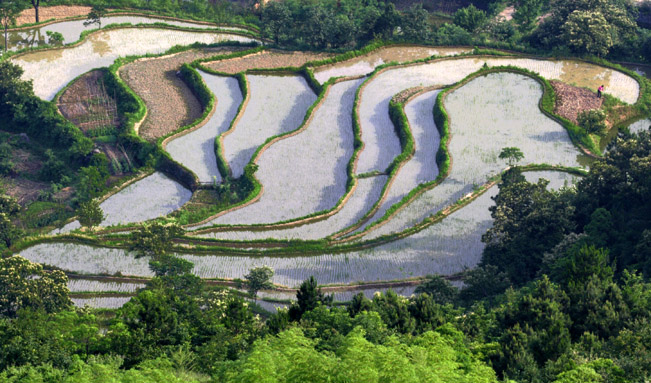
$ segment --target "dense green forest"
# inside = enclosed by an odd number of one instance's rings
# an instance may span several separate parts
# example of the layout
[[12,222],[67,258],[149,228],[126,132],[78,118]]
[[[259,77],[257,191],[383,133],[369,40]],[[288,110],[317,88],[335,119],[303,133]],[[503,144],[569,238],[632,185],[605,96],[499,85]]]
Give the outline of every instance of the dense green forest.
[[[65,274],[15,256],[0,258],[0,382],[25,382],[494,382],[625,383],[651,380],[651,140],[651,130],[631,135],[624,128],[602,159],[597,159],[577,187],[550,191],[544,181],[529,184],[516,166],[503,176],[491,213],[495,223],[482,237],[486,245],[479,267],[465,272],[463,288],[458,289],[440,276],[431,276],[407,299],[390,291],[368,299],[361,293],[345,306],[334,305],[312,277],[302,283],[292,306],[271,315],[233,291],[208,286],[190,272],[193,264],[170,256],[154,256],[149,265],[156,276],[118,311],[74,308],[70,299]],[[507,3],[478,0],[457,10],[443,26],[430,21],[432,14],[420,5],[399,10],[394,3],[371,0],[279,1],[260,8],[224,1],[118,0],[105,5],[150,10],[169,15],[254,24],[274,43],[284,47],[319,50],[349,50],[377,40],[452,45],[481,45],[535,53],[594,56],[651,63],[651,33],[636,24],[640,9],[623,0],[519,0],[513,21],[496,23],[493,16]],[[14,199],[0,192],[0,251],[7,249],[30,230],[73,215],[74,210],[105,191],[111,168],[105,155],[93,152],[93,142],[57,113],[55,105],[35,97],[30,83],[20,80],[21,68],[0,60],[0,176],[16,172],[12,150],[31,148],[44,164],[34,179],[51,183],[51,190],[38,199],[42,203],[53,203],[53,195],[69,185],[78,190],[73,199],[46,220],[32,220]],[[141,166],[154,166],[153,146],[137,144],[125,134],[119,137]],[[119,106],[125,114],[135,106],[126,104]],[[49,0],[46,5],[79,3]],[[19,135],[27,132],[30,142]]]

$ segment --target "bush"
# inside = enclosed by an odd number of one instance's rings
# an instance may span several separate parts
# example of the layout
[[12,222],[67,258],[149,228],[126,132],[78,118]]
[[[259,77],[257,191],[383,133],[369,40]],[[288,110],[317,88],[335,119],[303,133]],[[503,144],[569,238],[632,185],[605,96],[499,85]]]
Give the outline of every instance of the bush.
[[601,136],[605,134],[606,129],[605,120],[606,118],[605,113],[600,110],[589,110],[578,113],[577,120],[579,126],[583,128],[589,134],[595,134]]

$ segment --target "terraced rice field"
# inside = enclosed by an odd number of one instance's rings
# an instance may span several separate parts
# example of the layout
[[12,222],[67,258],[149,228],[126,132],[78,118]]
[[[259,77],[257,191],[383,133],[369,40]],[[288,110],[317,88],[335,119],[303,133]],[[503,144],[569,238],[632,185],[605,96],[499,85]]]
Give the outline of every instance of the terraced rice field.
[[524,174],[525,178],[528,182],[535,183],[540,179],[544,179],[550,181],[547,187],[548,189],[557,190],[566,187],[571,187],[575,185],[581,178],[581,177],[568,173],[564,172],[552,171],[534,171],[530,172],[525,172]]
[[[392,97],[408,89],[418,87],[444,87],[457,82],[484,66],[512,65],[538,72],[541,76],[593,89],[604,83],[607,92],[631,104],[640,95],[638,82],[622,73],[582,62],[538,60],[512,57],[463,57],[388,68],[369,77],[335,83],[306,121],[306,113],[317,97],[302,75],[246,75],[248,94],[243,99],[236,78],[200,74],[217,99],[214,114],[197,130],[170,140],[165,148],[203,182],[220,181],[215,154],[216,138],[233,177],[240,177],[251,160],[258,166],[254,175],[264,187],[257,201],[226,213],[192,229],[198,245],[203,237],[245,242],[241,244],[226,244],[252,255],[242,255],[220,249],[219,253],[176,254],[194,263],[193,273],[204,278],[242,278],[251,268],[269,264],[275,271],[274,283],[294,287],[313,274],[321,284],[392,280],[435,274],[451,275],[477,265],[484,247],[480,239],[492,222],[488,209],[499,188],[493,187],[449,216],[409,236],[368,243],[381,236],[404,231],[464,198],[506,168],[506,161],[497,158],[503,147],[517,146],[525,155],[520,165],[545,163],[578,168],[580,151],[572,144],[565,129],[538,109],[543,87],[530,77],[511,73],[493,73],[473,79],[446,94],[443,102],[450,118],[449,153],[452,159],[447,177],[386,219],[387,211],[418,186],[436,179],[440,171],[435,163],[440,137],[432,115],[438,91],[428,91],[406,103],[405,110],[415,142],[415,153],[397,172],[379,208],[361,228],[345,248],[327,241],[340,231],[352,231],[378,202],[389,179],[385,171],[402,149],[387,110]],[[119,55],[164,51],[173,44],[228,39],[229,35],[149,29],[107,31],[95,34],[79,47],[20,56],[14,59],[26,69],[26,78],[33,78],[40,97],[50,97],[86,66],[108,65]],[[126,249],[95,248],[80,244],[42,243],[21,251],[26,258],[81,274],[152,276],[147,257],[137,259]],[[156,172],[104,201],[100,206],[108,214],[103,226],[147,220],[168,214],[190,199],[190,191]],[[322,82],[333,76],[360,76],[389,61],[407,61],[431,56],[457,53],[461,50],[426,47],[388,47],[354,60],[315,69],[317,78]],[[347,168],[354,152],[353,103],[357,92],[362,146],[354,168],[354,187],[345,203],[333,215],[295,227],[240,231],[222,225],[272,224],[332,209],[346,192]],[[239,73],[247,69],[276,67],[312,61],[312,55],[266,53],[215,62],[223,72]],[[270,239],[320,240],[309,255],[284,256],[255,246],[245,241]],[[193,52],[144,62],[143,69],[155,71],[145,63],[161,63],[151,79],[161,85],[165,75],[182,63],[198,57]],[[138,287],[102,282],[75,280],[70,285],[75,292],[133,292]],[[556,189],[576,183],[578,178],[561,172],[526,172],[525,177],[534,182],[542,177],[550,180],[549,188]],[[177,129],[192,117],[182,113],[192,108],[182,104],[180,109],[167,109],[169,126],[158,125],[159,134]],[[154,92],[145,86],[135,90],[145,99]],[[348,300],[353,293],[338,293],[337,300]],[[646,120],[630,127],[634,130],[650,122]],[[147,106],[152,119],[155,106],[150,102]],[[117,300],[93,304],[118,305]],[[135,45],[135,32],[144,35]],[[136,66],[121,68],[124,74]],[[203,58],[216,52],[201,52]]]
[[277,239],[299,239],[314,240],[326,237],[354,224],[364,216],[379,199],[384,185],[387,180],[387,176],[379,176],[375,177],[363,178],[357,180],[357,186],[349,199],[342,209],[335,214],[323,220],[283,230],[253,231],[224,231],[196,235],[199,237],[203,237],[220,239],[250,241],[270,238]]
[[99,309],[116,309],[121,307],[129,301],[131,297],[121,297],[102,297],[80,298],[71,298],[74,305],[78,307],[83,307],[88,306],[92,308]]
[[[12,31],[8,33],[9,50],[15,50],[43,45],[49,43],[49,38],[46,32],[57,32],[62,34],[64,39],[64,44],[69,44],[78,40],[83,31],[98,28],[97,24],[84,26],[85,19],[80,20],[63,21],[39,27],[16,31]],[[105,26],[111,24],[123,24],[128,23],[132,25],[162,23],[179,27],[208,29],[209,28],[219,28],[213,24],[197,23],[141,16],[127,16],[111,16],[102,18],[102,25]],[[235,27],[220,27],[221,30],[244,31],[244,29]],[[0,47],[4,47],[4,39],[0,43]],[[40,17],[45,21],[48,17]]]
[[192,92],[177,74],[182,64],[221,53],[228,54],[237,49],[219,48],[209,49],[193,50],[159,58],[147,59],[142,59],[126,65],[120,69],[120,76],[133,91],[144,101],[147,108],[147,116],[139,128],[138,132],[141,137],[150,140],[155,140],[193,122],[200,117],[203,111],[199,102]]
[[[322,284],[348,283],[358,281],[372,281],[401,279],[429,274],[453,274],[475,265],[479,260],[483,246],[481,236],[492,222],[488,208],[494,202],[489,198],[497,194],[497,188],[492,188],[463,209],[452,214],[444,220],[412,236],[371,249],[351,253],[298,257],[184,255],[177,256],[194,263],[193,273],[203,278],[242,278],[252,268],[267,265],[276,270],[272,282],[295,288],[312,275]],[[136,258],[125,250],[96,248],[83,245],[67,244],[40,244],[20,252],[22,256],[32,261],[56,266],[66,270],[84,274],[117,273],[134,276],[152,276],[145,258]]]
[[470,51],[470,48],[425,47],[427,46],[391,46],[381,48],[365,55],[337,63],[321,67],[315,69],[315,77],[321,84],[334,77],[341,77],[362,76],[370,73],[377,67],[385,63],[394,62],[403,63],[425,58],[435,55],[440,56],[450,56]]
[[580,153],[571,142],[569,136],[563,127],[543,114],[537,106],[542,94],[541,86],[535,81],[525,76],[508,73],[496,73],[477,78],[448,94],[444,102],[450,118],[451,139],[449,143],[449,152],[452,158],[451,172],[441,184],[419,196],[416,200],[401,210],[387,223],[370,232],[364,239],[369,239],[407,229],[471,192],[477,186],[486,183],[489,177],[498,173],[506,167],[506,162],[497,158],[503,147],[514,146],[522,150],[524,158],[519,164],[540,163],[568,166],[579,166],[577,157]]
[[209,44],[224,41],[252,42],[252,38],[222,33],[215,33],[193,32],[155,28],[125,28],[98,32],[92,34],[82,43],[78,46],[52,50],[38,51],[15,57],[11,60],[22,67],[25,71],[23,78],[27,80],[33,80],[35,94],[43,99],[51,100],[57,92],[76,77],[92,69],[111,65],[115,59],[121,56],[138,55],[161,53],[176,45],[187,45],[197,42]]
[[241,118],[235,125],[232,131],[228,131],[223,137],[223,147],[224,155],[231,169],[233,177],[240,177],[243,173],[245,167],[258,147],[264,143],[270,137],[296,130],[302,122],[308,109],[316,100],[316,96],[303,78],[299,76],[266,76],[253,75],[247,76],[250,95],[244,113]]
[[276,50],[266,50],[264,51],[233,59],[215,61],[203,63],[204,67],[223,73],[234,74],[244,72],[250,69],[270,69],[292,67],[300,67],[306,63],[325,59],[332,56],[332,54],[323,53],[301,52],[292,52]]
[[415,150],[412,158],[403,165],[397,173],[385,198],[377,211],[369,221],[358,230],[363,230],[376,219],[382,217],[390,207],[399,202],[420,184],[435,180],[439,173],[436,158],[440,141],[440,135],[434,121],[432,112],[438,95],[440,91],[432,91],[423,94],[410,101],[405,107],[405,113],[409,122],[415,144]]
[[263,186],[263,194],[257,202],[224,215],[212,222],[216,224],[250,224],[279,222],[297,218],[333,208],[346,191],[347,176],[346,169],[353,153],[353,133],[351,113],[355,92],[361,80],[340,82],[332,86],[323,102],[313,113],[312,118],[300,133],[275,143],[262,153],[257,161],[259,168],[255,175]]
[[639,132],[648,130],[651,125],[651,119],[644,119],[639,121],[638,121],[630,125],[629,126],[628,128],[631,133],[637,133]]
[[[100,207],[105,214],[105,218],[100,225],[105,227],[120,224],[140,222],[166,215],[179,208],[191,198],[192,192],[158,171],[148,176],[127,186],[101,203]],[[80,224],[77,220],[57,231],[64,233],[79,228]]]
[[216,76],[199,71],[200,74],[209,90],[215,95],[216,101],[214,112],[207,122],[200,128],[172,140],[166,145],[166,149],[174,159],[195,173],[198,177],[200,182],[221,182],[222,178],[217,167],[217,160],[215,152],[215,138],[229,129],[230,123],[236,115],[239,106],[243,99],[237,80],[231,77]]
[[88,292],[104,292],[127,293],[135,293],[137,289],[144,288],[146,284],[140,283],[131,283],[109,282],[86,279],[69,279],[68,286],[71,293]]

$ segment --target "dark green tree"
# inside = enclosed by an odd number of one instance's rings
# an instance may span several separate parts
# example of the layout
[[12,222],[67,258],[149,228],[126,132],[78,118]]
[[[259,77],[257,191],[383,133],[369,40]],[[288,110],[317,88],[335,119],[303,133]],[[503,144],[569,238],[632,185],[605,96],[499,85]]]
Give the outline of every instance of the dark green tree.
[[605,124],[605,120],[606,118],[605,113],[600,110],[587,110],[579,113],[577,117],[577,121],[580,127],[582,127],[587,133],[602,136],[605,134],[607,128]]
[[160,255],[166,253],[173,243],[173,239],[183,234],[183,230],[178,224],[164,224],[155,221],[149,224],[145,224],[137,230],[133,231],[130,236],[131,244],[131,249],[137,252],[141,256],[147,256]]
[[458,289],[440,275],[428,275],[426,281],[416,287],[415,292],[417,294],[427,293],[437,304],[445,304],[452,303],[456,300],[458,293]]
[[104,5],[97,5],[93,5],[93,6],[87,17],[87,20],[84,22],[84,26],[88,26],[94,24],[98,24],[98,28],[101,29],[101,19],[105,17],[108,11]]
[[501,159],[506,159],[510,167],[524,158],[524,155],[520,149],[516,147],[506,147],[501,150],[499,157]]
[[273,269],[267,266],[261,266],[263,267],[254,268],[250,270],[248,274],[244,276],[245,282],[250,295],[255,298],[254,299],[257,303],[257,294],[260,290],[273,288],[273,284],[270,279],[273,277],[274,273]]
[[332,301],[332,296],[326,296],[318,286],[316,279],[312,276],[300,284],[297,294],[297,301],[290,306],[289,312],[290,318],[294,321],[300,320],[300,319],[305,312],[313,310],[319,305],[329,305]]

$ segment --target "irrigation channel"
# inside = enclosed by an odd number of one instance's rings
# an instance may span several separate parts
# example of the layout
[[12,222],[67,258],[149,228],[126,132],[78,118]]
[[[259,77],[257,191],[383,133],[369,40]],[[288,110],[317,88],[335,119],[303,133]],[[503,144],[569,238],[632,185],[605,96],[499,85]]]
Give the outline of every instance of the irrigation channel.
[[[175,247],[174,254],[194,263],[193,273],[209,281],[240,279],[252,268],[267,265],[275,270],[273,281],[278,287],[294,288],[311,275],[324,285],[350,285],[334,297],[343,302],[359,290],[370,296],[390,285],[365,285],[385,281],[412,281],[405,285],[394,285],[403,294],[413,294],[413,280],[430,274],[455,275],[478,264],[484,246],[480,239],[492,222],[489,209],[499,188],[493,186],[506,165],[498,156],[502,147],[517,146],[524,152],[523,167],[545,164],[546,171],[527,170],[527,180],[549,179],[549,188],[571,187],[579,178],[582,152],[562,124],[541,109],[542,83],[535,75],[504,69],[465,78],[483,67],[513,66],[538,73],[541,77],[592,89],[605,82],[608,93],[631,105],[637,101],[640,91],[638,80],[622,72],[582,61],[468,55],[470,48],[387,47],[331,65],[305,65],[301,71],[284,68],[274,73],[272,53],[265,55],[265,73],[250,68],[238,75],[195,70],[215,99],[213,110],[206,111],[198,128],[168,141],[164,149],[202,183],[223,182],[224,166],[233,178],[245,176],[245,169],[253,167],[260,190],[254,198],[187,227],[186,244]],[[11,58],[26,71],[24,77],[33,80],[36,95],[48,100],[75,78],[91,69],[111,65],[119,56],[161,54],[172,46],[225,41],[251,42],[257,39],[236,32],[154,28],[120,28],[90,33],[79,43],[62,49],[38,50]],[[80,241],[79,223],[73,221],[50,236],[18,252],[30,260],[61,268],[74,276],[69,283],[77,304],[111,308],[121,306],[144,282],[97,280],[99,276],[118,275],[127,279],[152,277],[147,258],[138,258],[124,247],[97,247]],[[102,201],[100,206],[107,215],[101,226],[131,225],[165,216],[182,207],[193,193],[160,172],[149,172]],[[286,290],[263,293],[268,310],[286,304],[292,293]],[[311,254],[282,253],[289,240],[321,248]],[[70,39],[78,38],[81,30],[71,21],[42,27],[68,23]],[[645,129],[651,121],[645,119],[632,125],[629,130]],[[434,109],[444,110],[448,119],[435,121]],[[460,57],[424,59],[430,56],[456,55]],[[442,155],[450,157],[447,163],[439,162]],[[390,60],[405,63],[382,65]]]

